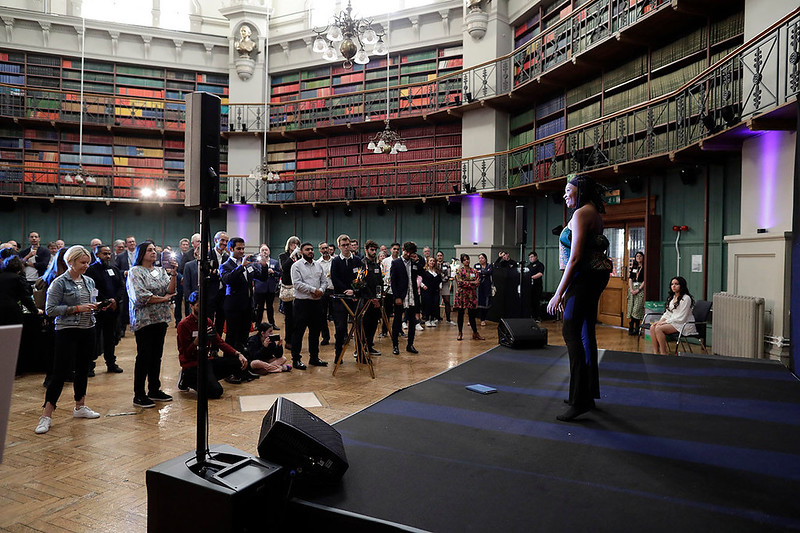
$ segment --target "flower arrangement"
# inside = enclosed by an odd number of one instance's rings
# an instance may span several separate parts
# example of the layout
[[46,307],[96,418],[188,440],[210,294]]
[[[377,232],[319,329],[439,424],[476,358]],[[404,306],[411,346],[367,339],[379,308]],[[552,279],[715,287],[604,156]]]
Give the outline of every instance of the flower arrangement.
[[358,271],[354,280],[351,285],[354,290],[357,291],[365,287],[367,280],[366,281],[367,272],[366,268],[361,267]]

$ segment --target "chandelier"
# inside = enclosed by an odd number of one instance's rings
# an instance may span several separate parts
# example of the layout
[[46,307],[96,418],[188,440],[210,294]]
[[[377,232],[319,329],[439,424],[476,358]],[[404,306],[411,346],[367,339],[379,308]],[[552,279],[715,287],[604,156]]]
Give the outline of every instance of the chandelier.
[[368,145],[366,148],[376,154],[389,154],[394,155],[398,153],[407,151],[407,148],[399,134],[390,128],[388,116],[388,112],[385,121],[385,126],[384,130],[378,133]]
[[[385,126],[384,130],[378,133],[369,143],[367,149],[375,154],[387,154],[395,155],[399,152],[406,152],[407,148],[403,140],[398,133],[391,129],[389,120],[390,112],[390,99],[389,92],[390,70],[390,58],[387,54],[386,65],[386,114],[384,122]],[[387,32],[389,23],[387,19]]]
[[252,169],[248,177],[252,179],[259,179],[263,181],[275,181],[280,179],[280,176],[277,170],[275,171],[271,170],[265,155],[259,165]]
[[91,184],[96,184],[97,182],[94,176],[83,168],[83,127],[84,105],[84,73],[85,51],[85,18],[82,16],[81,39],[81,57],[80,80],[79,117],[79,144],[78,167],[73,176],[68,171],[63,178],[66,183],[77,183],[78,185]]
[[344,58],[343,66],[346,70],[352,68],[353,62],[360,64],[367,64],[370,60],[369,54],[384,55],[388,54],[388,48],[383,39],[385,33],[376,32],[372,27],[373,19],[353,19],[352,14],[351,0],[348,0],[347,8],[337,15],[333,15],[331,23],[323,29],[312,28],[313,32],[317,34],[312,46],[313,51],[322,54],[323,60],[334,61],[340,58]]

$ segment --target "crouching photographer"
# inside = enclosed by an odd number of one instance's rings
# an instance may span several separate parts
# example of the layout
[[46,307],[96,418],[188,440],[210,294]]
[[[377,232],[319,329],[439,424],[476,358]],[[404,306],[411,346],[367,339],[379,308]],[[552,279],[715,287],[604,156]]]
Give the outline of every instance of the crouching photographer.
[[[223,341],[214,328],[213,323],[210,319],[206,319],[207,336],[209,347],[209,353],[207,369],[207,387],[209,399],[219,399],[223,393],[223,388],[218,380],[224,377],[230,382],[241,383],[241,376],[247,367],[248,362],[244,355]],[[191,389],[196,390],[198,381],[199,295],[195,290],[188,299],[192,313],[179,323],[177,330],[177,340],[180,363],[182,370],[177,389],[184,391]],[[217,358],[212,355],[217,349],[225,355]]]
[[282,341],[279,334],[275,334],[273,325],[264,321],[257,328],[257,333],[249,338],[247,345],[251,371],[261,375],[291,371],[292,365],[287,363],[286,359],[283,355],[284,350]]

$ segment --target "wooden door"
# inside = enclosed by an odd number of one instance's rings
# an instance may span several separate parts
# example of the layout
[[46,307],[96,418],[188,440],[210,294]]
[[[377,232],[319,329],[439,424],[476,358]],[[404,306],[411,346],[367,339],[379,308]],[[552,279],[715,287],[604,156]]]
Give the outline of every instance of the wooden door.
[[609,255],[614,266],[608,285],[601,296],[598,308],[598,321],[608,325],[626,326],[628,279],[631,262],[636,251],[644,251],[646,267],[646,299],[648,294],[658,294],[658,266],[660,259],[660,219],[655,213],[655,197],[623,201],[620,205],[608,206],[604,219],[605,227],[604,233],[609,240]]

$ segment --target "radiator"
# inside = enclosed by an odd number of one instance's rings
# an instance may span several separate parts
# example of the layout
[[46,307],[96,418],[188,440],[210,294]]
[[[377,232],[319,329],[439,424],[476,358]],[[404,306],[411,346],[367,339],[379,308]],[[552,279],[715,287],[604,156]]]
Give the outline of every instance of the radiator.
[[764,316],[765,302],[763,298],[736,295],[725,292],[713,294],[713,343],[712,348],[713,354],[752,358],[764,358]]

